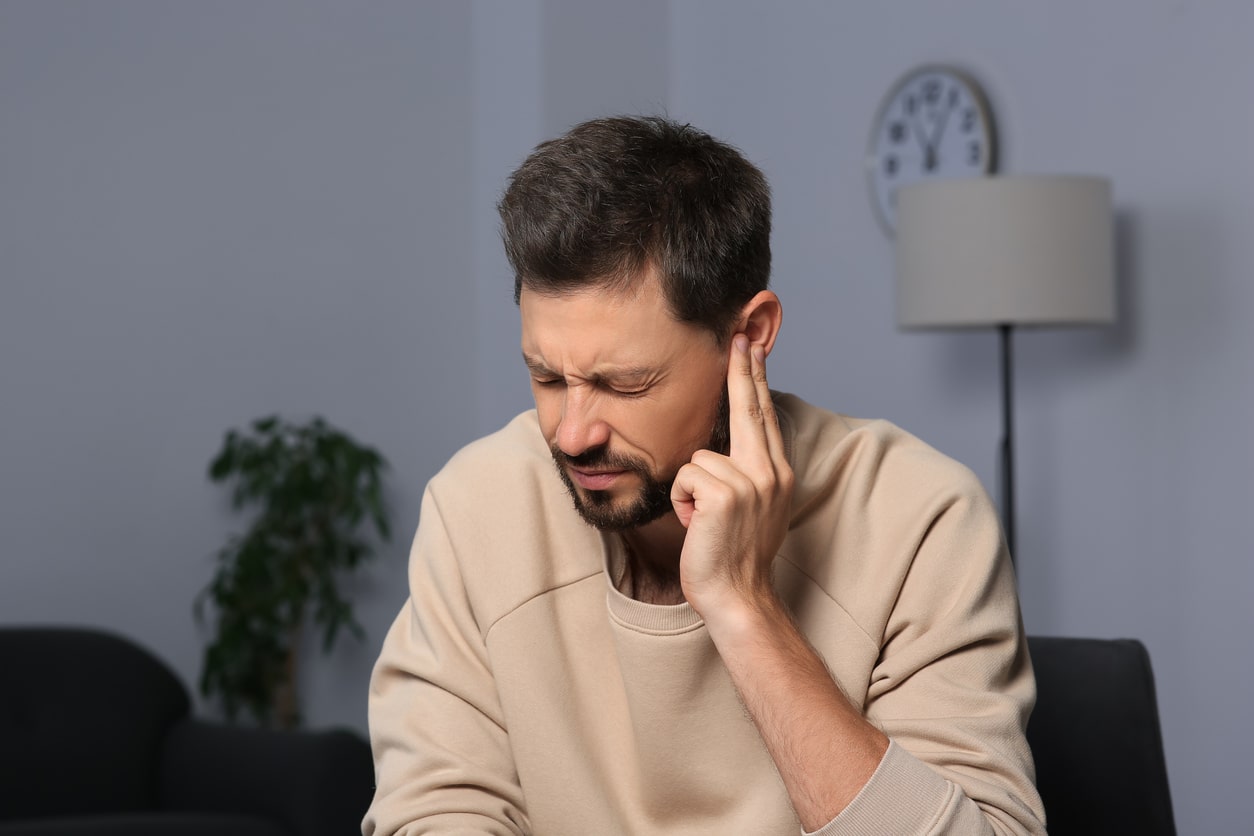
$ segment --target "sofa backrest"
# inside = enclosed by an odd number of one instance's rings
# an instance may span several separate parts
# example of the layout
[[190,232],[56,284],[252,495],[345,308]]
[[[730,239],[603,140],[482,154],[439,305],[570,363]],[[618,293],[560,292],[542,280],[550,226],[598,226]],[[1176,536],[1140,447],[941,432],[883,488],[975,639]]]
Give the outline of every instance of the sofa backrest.
[[45,627],[0,627],[0,820],[143,810],[155,806],[161,741],[170,726],[190,712],[187,690],[169,669],[154,656],[124,638],[95,630]]

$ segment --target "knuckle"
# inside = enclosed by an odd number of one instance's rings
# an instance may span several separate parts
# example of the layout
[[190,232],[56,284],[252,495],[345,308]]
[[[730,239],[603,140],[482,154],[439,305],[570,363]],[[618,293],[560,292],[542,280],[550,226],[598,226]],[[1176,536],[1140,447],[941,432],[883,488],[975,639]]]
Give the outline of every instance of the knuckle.
[[707,498],[712,505],[722,510],[730,510],[736,507],[738,503],[737,498],[737,493],[731,486],[724,483],[716,483],[710,490]]
[[756,493],[763,495],[769,495],[775,493],[780,484],[776,474],[768,469],[759,474],[753,479],[753,483]]
[[702,469],[696,461],[694,456],[694,460],[681,466],[677,472],[675,482],[682,480],[689,481],[701,473]]
[[742,466],[736,474],[733,484],[738,494],[743,500],[748,502],[755,501],[760,493],[759,484],[759,470],[755,467],[746,467]]
[[700,448],[692,456],[689,464],[684,465],[684,467],[698,466],[705,467],[713,463],[716,459],[721,458],[719,454],[706,448]]

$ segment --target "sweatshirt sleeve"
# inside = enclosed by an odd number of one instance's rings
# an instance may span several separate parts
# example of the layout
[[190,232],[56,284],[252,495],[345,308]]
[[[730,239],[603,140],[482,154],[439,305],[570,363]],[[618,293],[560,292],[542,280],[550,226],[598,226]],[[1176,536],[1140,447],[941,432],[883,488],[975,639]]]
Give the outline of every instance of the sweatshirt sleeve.
[[889,736],[891,744],[874,775],[846,809],[818,833],[822,836],[861,836],[866,833],[1045,836],[1044,811],[1034,784],[1034,766],[1024,733],[1035,698],[1035,684],[1021,623],[1013,573],[993,506],[972,475],[966,488],[920,521],[922,535],[887,622],[865,705],[866,716]]
[[376,772],[376,793],[361,827],[365,836],[472,833],[496,836],[522,836],[531,832],[484,641],[435,497],[429,486],[423,498],[420,522],[410,558],[410,596],[387,635],[372,676],[369,698],[369,725]]

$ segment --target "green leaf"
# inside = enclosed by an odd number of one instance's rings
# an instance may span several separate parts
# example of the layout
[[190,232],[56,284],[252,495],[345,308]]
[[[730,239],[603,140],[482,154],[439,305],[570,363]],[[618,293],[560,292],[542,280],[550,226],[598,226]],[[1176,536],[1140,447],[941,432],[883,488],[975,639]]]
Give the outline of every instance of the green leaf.
[[[364,632],[354,619],[351,603],[338,593],[343,573],[351,572],[375,554],[363,528],[370,524],[381,539],[389,539],[390,527],[380,474],[387,465],[382,456],[316,416],[304,424],[291,424],[274,415],[253,421],[251,434],[231,429],[209,467],[210,480],[227,483],[235,510],[256,506],[258,510],[244,533],[231,536],[217,555],[214,576],[194,601],[193,610],[198,623],[212,623],[214,635],[206,649],[199,685],[203,694],[219,699],[225,713],[232,718],[243,710],[264,724],[282,720],[275,702],[293,684],[287,680],[294,645],[307,619],[321,634],[323,651],[329,651],[345,628],[360,640]],[[287,704],[281,711],[286,716],[293,708]]]

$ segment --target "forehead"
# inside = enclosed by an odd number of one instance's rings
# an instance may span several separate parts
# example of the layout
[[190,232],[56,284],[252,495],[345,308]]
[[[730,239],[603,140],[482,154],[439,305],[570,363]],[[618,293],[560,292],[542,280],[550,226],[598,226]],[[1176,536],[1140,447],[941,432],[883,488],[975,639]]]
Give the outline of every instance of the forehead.
[[[527,359],[541,361],[555,370],[574,371],[591,371],[600,366],[661,364],[678,359],[686,352],[705,346],[714,347],[714,337],[707,330],[675,319],[656,281],[646,280],[625,289],[610,290],[594,287],[558,294],[539,293],[523,286],[519,301],[522,329],[522,350]],[[559,368],[557,364],[576,366],[569,370]]]

